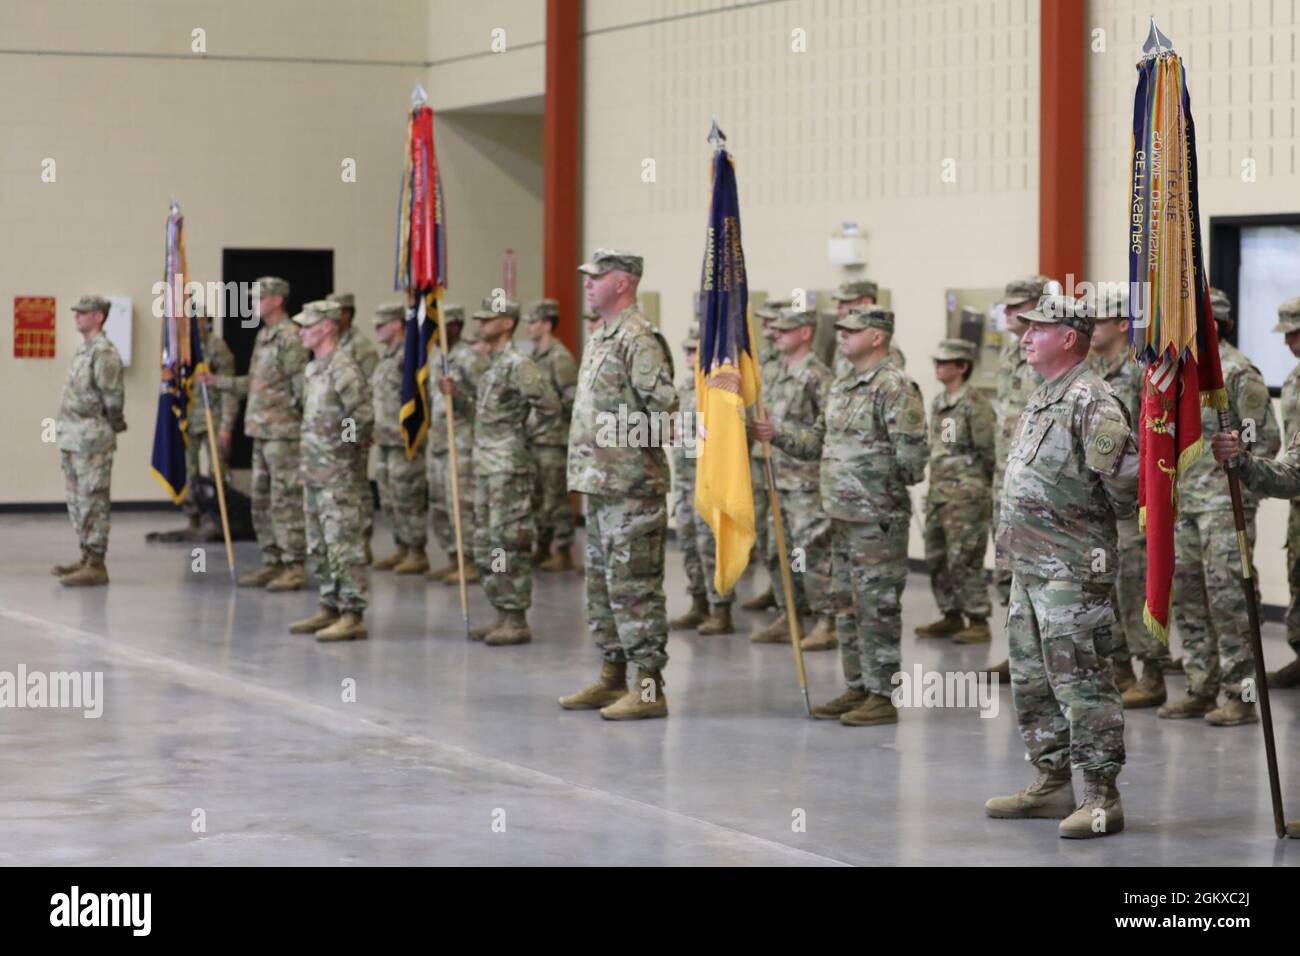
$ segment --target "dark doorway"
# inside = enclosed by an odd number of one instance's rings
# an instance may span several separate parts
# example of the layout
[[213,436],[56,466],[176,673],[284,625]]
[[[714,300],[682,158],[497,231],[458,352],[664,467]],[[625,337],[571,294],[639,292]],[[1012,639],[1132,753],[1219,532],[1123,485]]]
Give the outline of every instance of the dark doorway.
[[[224,249],[223,254],[223,283],[246,283],[264,276],[280,276],[290,284],[290,294],[287,308],[291,315],[299,311],[304,303],[323,298],[333,291],[333,250],[247,249]],[[234,353],[237,374],[244,375],[248,370],[257,330],[234,318],[223,320],[223,337]],[[251,463],[251,441],[244,435],[242,414],[232,438],[231,465],[235,468],[249,468]]]

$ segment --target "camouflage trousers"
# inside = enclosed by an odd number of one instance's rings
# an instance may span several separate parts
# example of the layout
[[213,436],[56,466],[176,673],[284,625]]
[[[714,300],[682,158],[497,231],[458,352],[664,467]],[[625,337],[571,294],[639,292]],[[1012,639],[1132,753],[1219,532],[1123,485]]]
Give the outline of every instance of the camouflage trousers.
[[991,611],[984,566],[990,519],[990,506],[986,497],[971,499],[927,502],[924,526],[925,557],[931,581],[932,591],[940,611],[945,615],[963,613],[969,616],[987,618]]
[[300,443],[295,439],[254,439],[252,453],[251,513],[255,534],[262,553],[262,563],[268,566],[301,564],[304,560],[305,548],[303,494],[299,473]]
[[[1220,690],[1240,697],[1243,680],[1254,677],[1254,660],[1250,642],[1250,625],[1242,582],[1240,556],[1231,512],[1181,513],[1175,523],[1175,549],[1174,596],[1175,618],[1185,654],[1184,664],[1190,693],[1200,697],[1217,697]],[[1252,556],[1255,540],[1255,513],[1247,511],[1248,538]],[[1257,589],[1259,577],[1252,572]]]
[[677,537],[683,557],[689,592],[692,596],[705,595],[711,607],[729,605],[733,602],[734,591],[724,596],[719,595],[715,588],[716,566],[716,547],[712,531],[694,506],[695,482],[693,464],[689,472],[679,463],[676,471],[672,497]]
[[110,486],[114,451],[110,448],[101,452],[83,453],[61,451],[61,464],[65,480],[65,496],[70,519],[78,538],[80,547],[102,558],[106,553],[110,528]]
[[836,615],[836,634],[840,644],[842,668],[849,687],[889,697],[895,687],[890,678],[901,668],[901,598],[907,578],[908,521],[905,514],[889,522],[870,521],[862,522],[832,521],[832,560],[833,598]]
[[531,605],[532,577],[531,553],[534,535],[534,525],[531,502],[534,473],[477,475],[474,484],[473,558],[480,574],[486,596],[497,611],[526,611]]
[[375,477],[379,490],[381,505],[398,546],[423,552],[427,543],[427,479],[424,461],[418,456],[414,461],[408,460],[404,447],[389,447],[380,446],[377,450]]
[[368,449],[356,458],[353,472],[358,504],[361,509],[363,544],[368,551],[373,537],[374,521],[374,499],[370,486],[368,473],[369,459]]
[[303,490],[303,508],[309,567],[318,582],[320,605],[337,611],[363,613],[367,606],[368,571],[362,534],[364,506],[357,493],[354,471],[328,484],[305,483]]
[[[832,597],[831,576],[831,521],[821,507],[819,489],[807,490],[778,490],[778,498],[781,508],[786,550],[790,561],[792,582],[797,612],[801,615],[829,616],[835,613]],[[768,567],[773,583],[777,606],[783,612],[787,609],[780,567],[780,558],[776,544],[775,519],[769,506],[768,525]]]
[[752,454],[751,459],[751,482],[754,501],[754,513],[756,538],[751,555],[751,562],[767,565],[771,543],[769,539],[769,509],[765,459]]
[[1117,619],[1113,637],[1112,662],[1119,663],[1130,661],[1135,654],[1143,662],[1151,661],[1164,666],[1171,662],[1168,646],[1150,633],[1143,621],[1147,564],[1145,537],[1139,528],[1137,518],[1117,521],[1118,542],[1117,571],[1112,600]]
[[1003,481],[1006,465],[1006,461],[1001,461],[995,466],[992,496],[992,511],[991,532],[995,545],[995,565],[993,573],[993,582],[1001,606],[1008,608],[1009,604],[1012,574],[1007,556],[996,554],[996,539]]
[[[451,514],[452,492],[450,478],[450,453],[445,450],[438,453],[427,453],[427,492],[434,539],[455,564],[456,546],[455,532]],[[468,451],[458,448],[458,468],[461,528],[467,561],[471,559],[474,534],[474,485],[472,454]]]
[[1013,575],[1007,624],[1012,694],[1020,730],[1032,764],[1042,769],[1062,771],[1073,767],[1112,778],[1117,775],[1125,762],[1123,705],[1114,681],[1110,660],[1114,617],[1111,602],[1112,582],[1100,585],[1017,574]]
[[[208,462],[208,474],[215,478],[212,467],[211,445],[206,431],[196,433],[190,430],[186,447],[186,466],[187,482],[191,482],[202,473],[200,469],[201,457]],[[198,516],[200,509],[192,486],[181,505],[188,515]],[[229,481],[229,454],[221,450],[218,442],[219,460],[223,481]]]
[[1286,552],[1288,564],[1288,578],[1290,599],[1285,618],[1288,645],[1300,656],[1300,502],[1294,501],[1290,504],[1289,513]]
[[532,451],[537,464],[537,480],[534,487],[532,508],[537,524],[537,547],[549,551],[552,545],[561,550],[571,547],[574,539],[574,521],[567,486],[567,446],[533,446]]
[[666,500],[661,496],[645,498],[589,495],[587,499],[585,599],[588,627],[606,662],[629,662],[643,669],[660,670],[667,664],[667,624],[664,585],[664,563],[667,522]]

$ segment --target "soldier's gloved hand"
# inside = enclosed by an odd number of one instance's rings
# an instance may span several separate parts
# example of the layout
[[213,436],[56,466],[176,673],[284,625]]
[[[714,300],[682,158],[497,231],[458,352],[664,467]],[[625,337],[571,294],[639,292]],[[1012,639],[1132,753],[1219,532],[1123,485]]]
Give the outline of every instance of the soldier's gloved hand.
[[218,435],[218,441],[220,449],[223,455],[228,455],[230,451],[232,443],[232,433],[228,431],[221,431]]
[[776,436],[776,430],[774,426],[770,421],[762,420],[755,420],[752,424],[751,429],[754,439],[763,442],[770,442]]
[[455,383],[452,378],[444,376],[439,378],[438,384],[439,390],[444,396],[453,397],[455,394]]
[[1211,441],[1212,452],[1216,460],[1221,466],[1229,467],[1236,462],[1231,461],[1242,453],[1238,431],[1231,432],[1219,432],[1212,436]]

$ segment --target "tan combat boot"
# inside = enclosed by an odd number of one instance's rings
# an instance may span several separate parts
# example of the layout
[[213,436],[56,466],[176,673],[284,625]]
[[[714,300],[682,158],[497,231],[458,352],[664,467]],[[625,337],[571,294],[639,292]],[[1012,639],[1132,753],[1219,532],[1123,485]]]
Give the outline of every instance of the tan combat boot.
[[1285,833],[1288,838],[1300,840],[1300,820],[1288,821],[1285,826]]
[[1121,695],[1124,709],[1137,709],[1155,707],[1165,703],[1167,699],[1167,691],[1162,667],[1158,662],[1144,661],[1142,675],[1133,686],[1123,691]]
[[103,557],[89,552],[86,562],[79,568],[59,578],[60,584],[71,587],[103,586],[109,584],[109,579]]
[[432,568],[425,572],[426,579],[434,581],[443,581],[449,575],[454,575],[458,572],[454,553],[452,556],[449,564],[436,568]]
[[991,632],[987,622],[987,618],[971,616],[968,625],[954,634],[953,643],[966,645],[988,643],[991,639]]
[[753,611],[760,611],[776,607],[776,602],[773,589],[770,585],[765,591],[753,598],[741,604],[742,609]]
[[817,719],[838,720],[841,715],[849,712],[867,701],[868,696],[867,691],[850,687],[842,694],[826,703],[813,708],[813,716]]
[[1204,718],[1207,723],[1215,726],[1226,727],[1257,723],[1259,718],[1253,703],[1244,702],[1238,696],[1228,695],[1222,705],[1206,714]]
[[786,643],[790,641],[788,615],[783,611],[775,620],[766,627],[751,634],[749,639],[753,643]]
[[1059,836],[1068,839],[1087,839],[1116,834],[1124,830],[1124,816],[1120,794],[1113,778],[1084,772],[1085,791],[1082,803],[1058,825]]
[[82,567],[87,561],[89,552],[82,548],[82,553],[80,559],[74,563],[55,565],[50,569],[50,573],[56,577],[60,577],[71,573]]
[[601,718],[608,720],[635,720],[668,717],[668,710],[666,696],[663,689],[663,680],[660,671],[638,668],[638,675],[631,688],[618,700],[600,710]]
[[725,635],[735,633],[732,621],[730,604],[721,604],[711,608],[708,618],[699,625],[696,633],[707,636]]
[[559,705],[566,710],[587,710],[603,708],[617,701],[627,692],[627,663],[603,661],[600,674],[596,682],[574,694],[558,698]]
[[279,574],[266,584],[265,590],[272,592],[296,591],[305,588],[307,584],[306,574],[301,564],[285,565]]
[[490,625],[473,628],[469,629],[468,636],[471,641],[483,641],[491,633],[506,622],[505,612],[497,611],[496,621]]
[[313,634],[332,624],[338,620],[340,615],[336,609],[323,606],[317,613],[309,617],[291,623],[288,629],[291,634]]
[[572,556],[570,548],[566,547],[555,551],[539,565],[539,570],[546,572],[562,572],[574,570],[576,566]]
[[1038,775],[1034,782],[1018,793],[1009,796],[989,798],[985,805],[986,815],[993,818],[1006,819],[1025,819],[1034,818],[1065,819],[1074,811],[1075,805],[1070,770],[1052,771],[1038,767]]
[[323,642],[360,640],[368,638],[368,633],[363,621],[362,614],[352,611],[346,611],[332,624],[316,632],[316,641]]
[[1114,682],[1121,695],[1136,686],[1137,679],[1130,659],[1119,662],[1113,662]]
[[[465,565],[465,582],[469,584],[480,582],[480,574],[475,564],[471,561],[467,561]],[[442,579],[444,584],[455,587],[459,585],[460,581],[460,577],[457,569],[454,565],[450,572]]]
[[1288,689],[1300,686],[1300,657],[1297,658],[1277,671],[1267,673],[1267,686],[1271,689]]
[[404,559],[392,568],[394,573],[400,575],[408,575],[423,574],[429,567],[427,555],[423,549],[412,549],[407,551]]
[[408,553],[406,548],[399,545],[394,553],[384,558],[379,559],[373,562],[371,566],[374,570],[384,571],[393,569],[406,558]]
[[692,608],[682,616],[669,621],[669,627],[670,631],[685,630],[692,630],[696,628],[708,617],[709,607],[706,594],[693,594],[692,599]]
[[529,643],[533,639],[524,611],[508,611],[504,613],[502,623],[485,636],[484,643],[493,646],[508,646]]
[[838,641],[836,635],[834,617],[829,615],[821,615],[813,629],[801,642],[802,650],[811,652],[837,649]]
[[963,630],[964,626],[963,616],[959,613],[946,613],[942,619],[928,624],[919,626],[914,629],[914,633],[920,637],[949,637]]
[[1167,703],[1158,709],[1157,716],[1164,719],[1179,719],[1202,718],[1215,709],[1216,703],[1214,698],[1201,697],[1188,693],[1184,698],[1176,702]]
[[257,570],[241,576],[238,580],[238,587],[249,587],[264,588],[267,584],[281,573],[282,567],[278,565],[264,565]]
[[871,693],[865,702],[854,709],[840,715],[839,721],[846,726],[870,726],[888,723],[896,723],[898,719],[898,712],[889,696]]

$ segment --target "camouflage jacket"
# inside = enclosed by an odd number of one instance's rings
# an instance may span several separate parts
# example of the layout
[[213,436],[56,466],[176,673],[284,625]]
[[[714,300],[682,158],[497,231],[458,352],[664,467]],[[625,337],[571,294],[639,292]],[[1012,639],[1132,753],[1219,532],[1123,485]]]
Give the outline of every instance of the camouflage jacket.
[[[213,331],[206,336],[201,345],[204,362],[213,376],[232,377],[235,372],[235,363],[232,351],[223,339]],[[239,398],[236,392],[230,389],[224,390],[209,388],[209,403],[211,407],[213,423],[218,432],[231,431],[238,413]],[[195,384],[192,389],[188,413],[189,431],[191,435],[202,435],[208,432],[201,386]]]
[[[832,377],[831,372],[812,351],[795,363],[780,361],[767,393],[766,407],[771,420],[779,431],[789,424],[810,424],[815,422],[824,408]],[[820,468],[817,461],[796,458],[778,448],[772,452],[775,485],[779,491],[811,491],[820,488]]]
[[1297,364],[1287,376],[1282,387],[1280,399],[1282,414],[1283,437],[1288,449],[1290,441],[1300,429],[1300,364]]
[[951,397],[945,389],[932,399],[930,411],[930,452],[928,501],[935,504],[944,502],[989,499],[994,466],[995,417],[990,400],[978,389],[964,383]]
[[[1230,428],[1242,432],[1242,441],[1256,457],[1271,458],[1276,456],[1281,444],[1280,430],[1263,376],[1236,347],[1226,342],[1220,342],[1220,357],[1229,404]],[[1232,512],[1228,479],[1207,448],[1205,452],[1190,463],[1180,474],[1178,488],[1180,513]],[[1202,433],[1206,440],[1219,430],[1218,410],[1202,407]],[[1249,489],[1243,489],[1243,505],[1248,510],[1256,508],[1259,500]],[[1254,442],[1248,442],[1250,429],[1242,430],[1245,420],[1253,421]]]
[[[400,424],[401,395],[404,371],[404,340],[398,339],[380,357],[370,378],[370,390],[375,419],[374,440],[376,445],[387,448],[405,446],[405,439]],[[441,420],[430,421],[430,430],[443,424]]]
[[1015,339],[1013,343],[1006,345],[999,358],[995,407],[998,425],[995,446],[995,476],[1000,476],[1006,469],[1009,451],[1013,440],[1016,435],[1020,417],[1030,396],[1042,383],[1042,378],[1028,363],[1019,340]]
[[1285,453],[1277,460],[1261,458],[1253,454],[1243,455],[1242,484],[1260,497],[1300,498],[1300,429],[1292,435]]
[[[779,350],[774,344],[765,341],[757,353],[757,358],[762,397],[766,403],[766,398],[779,372],[782,356]],[[751,460],[756,459],[762,460],[766,457],[762,443],[756,440],[751,440],[750,447]],[[752,424],[757,415],[757,403],[745,410],[747,424]]]
[[560,400],[561,409],[557,415],[543,416],[534,408],[529,430],[534,444],[563,447],[568,443],[569,427],[577,384],[577,364],[569,350],[557,339],[553,339],[545,351],[533,354],[532,359],[542,371]]
[[1138,466],[1137,446],[1117,395],[1085,362],[1081,362],[1032,393],[1021,417],[1017,435],[1008,456],[997,533],[998,566],[1039,578],[1095,582],[1102,585],[1114,582],[1117,540],[1116,521],[1135,515]]
[[350,481],[359,460],[363,459],[373,430],[374,415],[369,388],[360,369],[348,353],[337,347],[325,359],[311,361],[305,370],[303,414],[301,424],[301,457],[300,474],[305,482],[334,482],[344,475]]
[[83,340],[74,353],[61,396],[56,425],[58,446],[61,450],[85,454],[107,451],[116,447],[116,434],[126,429],[124,414],[124,372],[119,352],[103,332],[87,340]]
[[[464,340],[457,342],[449,351],[449,373],[455,384],[455,393],[452,403],[457,452],[470,455],[473,447],[474,421],[478,383],[488,366],[488,357],[477,352]],[[445,397],[437,387],[437,380],[442,374],[441,351],[435,349],[431,351],[427,391],[429,398],[430,418],[428,435],[429,453],[443,454],[448,452],[449,447],[445,422]]]
[[[264,324],[258,330],[247,376],[248,402],[245,412],[245,432],[250,437],[260,439],[297,439],[301,430],[303,376],[311,355],[299,340],[296,325],[286,317],[272,326]],[[230,379],[218,379],[218,387],[229,388]]]
[[473,466],[476,477],[497,474],[528,474],[534,470],[534,459],[529,449],[534,437],[527,428],[531,415],[543,421],[559,415],[561,408],[560,400],[547,377],[531,358],[509,343],[492,355],[489,366],[478,383],[474,430]]
[[629,435],[636,426],[650,434],[654,423],[678,409],[678,397],[673,384],[673,364],[666,345],[634,305],[591,330],[584,349],[570,428],[567,471],[569,490],[588,494],[649,497],[666,495],[670,485],[668,463],[663,443],[648,440],[633,448],[617,434],[625,427]]
[[[695,480],[698,451],[698,435],[691,435],[690,440],[694,444],[688,450],[682,436],[678,435],[673,447],[674,479],[678,485],[686,484],[693,485]],[[696,411],[696,391],[694,370],[691,366],[678,391],[680,402],[678,410],[683,429],[693,429],[697,428]]]
[[1091,352],[1088,359],[1090,367],[1105,381],[1112,387],[1127,412],[1131,429],[1136,433],[1139,426],[1143,377],[1142,367],[1129,356],[1126,349],[1112,361]]
[[379,351],[371,340],[358,333],[355,324],[339,338],[337,346],[347,351],[361,370],[368,385],[370,381],[380,357]]
[[820,459],[820,496],[823,509],[831,519],[861,523],[907,519],[913,509],[907,487],[923,480],[928,453],[924,404],[918,388],[888,356],[867,369],[839,378],[831,385],[824,407],[813,426],[788,422],[772,443],[782,451],[802,459]]

